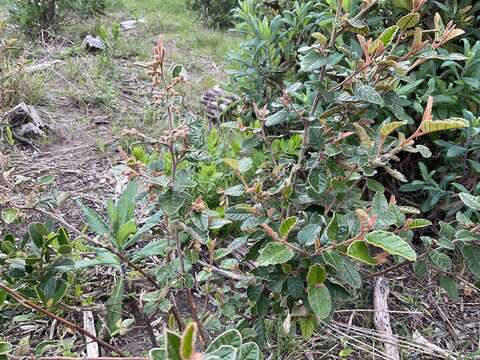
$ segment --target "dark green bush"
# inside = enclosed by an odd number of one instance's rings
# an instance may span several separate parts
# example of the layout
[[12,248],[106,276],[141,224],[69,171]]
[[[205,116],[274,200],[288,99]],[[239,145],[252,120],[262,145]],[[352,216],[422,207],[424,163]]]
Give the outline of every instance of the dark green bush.
[[193,9],[200,12],[203,21],[208,25],[214,27],[223,28],[227,28],[232,26],[232,21],[233,19],[231,13],[232,9],[237,5],[238,1],[236,0],[187,0],[187,5]]
[[25,33],[30,36],[44,36],[54,31],[60,27],[65,16],[73,12],[85,16],[95,15],[103,12],[110,2],[109,0],[12,0],[11,5],[9,10],[12,23],[19,27]]
[[24,32],[30,35],[38,34],[42,35],[55,29],[58,25],[58,18],[60,1],[56,0],[14,0],[9,8],[10,12],[11,22],[20,28]]
[[[111,0],[64,0],[67,8],[72,10],[82,15],[86,16],[90,16],[98,14],[102,14],[108,6],[110,6],[113,1]],[[119,3],[119,0],[115,1]]]

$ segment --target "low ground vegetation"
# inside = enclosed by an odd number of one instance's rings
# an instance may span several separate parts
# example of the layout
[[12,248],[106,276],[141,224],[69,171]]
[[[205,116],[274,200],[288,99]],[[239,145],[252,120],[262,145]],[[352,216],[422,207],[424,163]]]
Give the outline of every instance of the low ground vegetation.
[[[21,22],[10,23],[22,6],[36,8],[44,2],[17,1],[1,29],[2,112],[21,101],[41,107],[53,123],[62,121],[73,140],[66,144],[52,136],[21,151],[13,124],[4,124],[2,204],[3,240],[0,244],[0,327],[5,334],[0,346],[0,356],[92,356],[89,340],[101,346],[95,355],[148,356],[154,359],[182,359],[421,358],[476,358],[478,354],[478,280],[480,276],[480,206],[479,165],[480,43],[478,31],[480,6],[473,1],[289,1],[242,1],[221,20],[235,23],[237,36],[203,28],[202,21],[219,2],[193,2],[203,15],[195,15],[189,3],[124,0],[121,5],[101,2],[70,2],[62,28],[41,25],[50,35],[31,44]],[[207,119],[200,106],[200,93],[219,83],[237,95],[217,120]],[[28,77],[39,43],[57,49],[46,70]],[[88,34],[101,38],[106,47],[92,54],[79,45]],[[229,48],[226,81],[221,63]],[[377,312],[389,302],[389,317]],[[43,21],[42,14],[21,15]],[[84,328],[89,316],[95,326]],[[132,29],[121,24],[129,18]],[[35,160],[30,167],[20,163]]]

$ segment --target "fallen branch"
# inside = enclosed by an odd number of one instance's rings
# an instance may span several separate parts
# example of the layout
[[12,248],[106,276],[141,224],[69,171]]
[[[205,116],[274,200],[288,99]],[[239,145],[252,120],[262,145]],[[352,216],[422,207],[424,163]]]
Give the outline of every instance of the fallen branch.
[[60,64],[64,64],[64,61],[60,60],[52,60],[54,61],[49,61],[42,63],[26,67],[23,71],[24,73],[28,74],[36,72],[45,70]]
[[[96,331],[95,327],[94,318],[92,311],[84,311],[83,313],[83,317],[84,329],[89,332],[96,336]],[[95,358],[99,356],[98,348],[98,344],[94,341],[90,341],[86,339],[87,342],[86,347],[87,357],[91,358]]]
[[395,336],[393,334],[390,323],[390,316],[388,310],[388,304],[389,286],[387,280],[382,277],[375,278],[374,291],[374,307],[375,311],[374,318],[374,322],[375,326],[380,333],[382,333],[385,339],[384,343],[385,353],[390,360],[400,360],[400,356]]
[[14,290],[0,283],[0,288],[10,295],[10,296],[16,300],[23,306],[31,309],[41,313],[49,317],[58,321],[58,322],[71,329],[93,340],[101,346],[125,358],[125,354],[123,352],[112,345],[98,338],[90,332],[63,318],[54,314],[49,311],[30,301]]
[[443,349],[427,340],[418,330],[414,332],[413,337],[414,341],[418,343],[423,345],[425,349],[424,351],[432,355],[441,355],[442,357],[454,360],[457,359],[448,351]]

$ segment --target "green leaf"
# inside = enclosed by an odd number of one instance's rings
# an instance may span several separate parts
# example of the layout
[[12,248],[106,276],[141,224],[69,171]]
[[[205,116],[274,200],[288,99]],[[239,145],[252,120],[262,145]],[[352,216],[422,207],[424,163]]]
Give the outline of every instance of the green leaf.
[[97,249],[95,258],[92,259],[88,258],[75,262],[75,269],[78,270],[99,265],[107,265],[116,267],[120,265],[120,260],[117,256],[106,250],[102,249]]
[[408,224],[408,229],[413,229],[426,227],[432,225],[432,222],[428,220],[424,219],[413,219],[415,220],[411,220]]
[[265,123],[266,126],[270,126],[279,125],[285,123],[288,119],[288,113],[286,110],[282,110],[278,112],[274,114],[273,114],[266,118]]
[[408,123],[404,121],[397,121],[395,122],[391,122],[386,124],[381,127],[380,132],[381,136],[384,138],[385,138],[391,134],[394,131],[400,127],[404,126]]
[[122,319],[122,310],[124,291],[124,277],[120,276],[117,281],[115,285],[112,293],[106,303],[107,307],[107,324],[108,330],[112,333],[118,329],[117,323]]
[[384,30],[382,34],[380,36],[378,40],[380,40],[383,44],[386,47],[390,45],[392,41],[399,29],[399,26],[395,25]]
[[287,244],[278,242],[269,242],[264,248],[259,251],[259,256],[257,260],[258,266],[264,266],[280,264],[284,263],[290,260],[294,255],[293,251]]
[[164,255],[168,247],[168,239],[161,239],[159,240],[150,242],[142,249],[134,252],[133,255],[132,262],[136,262],[151,256],[155,256]]
[[339,227],[338,220],[336,213],[334,213],[332,218],[330,222],[327,227],[327,233],[328,239],[332,241],[332,242],[337,240],[339,231]]
[[377,264],[377,260],[369,254],[368,246],[364,241],[358,240],[350,244],[347,251],[347,255],[351,257],[361,261],[369,265],[375,265]]
[[279,231],[281,238],[287,238],[288,235],[295,226],[297,222],[297,217],[293,216],[284,220],[280,226]]
[[177,334],[167,329],[165,332],[165,339],[166,345],[167,359],[170,360],[182,360],[180,355],[181,337]]
[[141,237],[144,234],[159,224],[164,214],[163,210],[159,210],[149,218],[136,233],[126,242],[124,247],[125,249],[135,244]]
[[6,300],[7,296],[7,292],[2,289],[0,289],[0,308],[1,308],[3,304]]
[[54,340],[56,341],[44,341],[38,344],[35,348],[35,357],[40,358],[44,353],[46,351],[49,349],[53,349],[57,348],[61,345],[61,341],[60,341]]
[[33,223],[29,224],[28,229],[29,236],[32,241],[38,248],[42,248],[44,244],[44,236],[48,235],[48,230],[42,225],[44,224],[36,223]]
[[357,84],[354,89],[354,94],[357,99],[370,103],[378,105],[383,105],[384,101],[381,95],[371,86],[363,84]]
[[188,360],[193,353],[195,349],[195,345],[197,333],[197,324],[193,322],[188,324],[183,334],[181,339],[180,352],[180,357],[184,360]]
[[242,184],[237,185],[233,186],[232,186],[224,190],[224,194],[230,196],[238,197],[244,194],[245,193],[244,188]]
[[480,211],[480,196],[474,196],[470,194],[466,193],[460,193],[459,196],[462,201],[465,205],[471,209],[478,211]]
[[365,241],[370,244],[377,247],[381,248],[386,251],[393,255],[398,255],[407,259],[407,260],[414,261],[416,260],[416,254],[412,247],[404,240],[400,237],[392,233],[386,231],[380,230],[376,230],[365,235]]
[[415,276],[420,279],[421,278],[427,273],[427,267],[424,261],[418,261],[413,264],[413,268]]
[[471,245],[464,245],[461,250],[464,257],[467,265],[471,272],[479,279],[480,279],[480,247],[475,246]]
[[241,173],[245,173],[252,168],[253,162],[251,158],[247,157],[248,158],[243,158],[239,161],[238,162],[238,171]]
[[449,158],[459,157],[464,155],[464,154],[467,150],[467,148],[461,146],[455,145],[453,145],[448,148],[446,156]]
[[94,211],[88,207],[79,202],[79,204],[84,215],[87,224],[91,229],[93,231],[98,235],[103,236],[108,235],[109,231],[108,227],[99,214],[98,214]]
[[136,181],[130,181],[125,188],[116,205],[117,220],[119,221],[119,224],[123,224],[130,220],[133,216],[134,200],[136,196],[138,187]]
[[242,346],[242,338],[240,333],[236,329],[231,329],[221,334],[211,342],[206,351],[208,354],[220,348],[221,346],[226,345],[232,346],[233,348],[238,349]]
[[457,300],[458,298],[458,288],[457,284],[451,277],[447,276],[442,276],[440,279],[440,286],[446,291],[448,295],[451,300]]
[[226,345],[222,345],[221,347],[210,353],[209,353],[205,356],[205,360],[235,360],[237,355],[238,349],[233,347],[234,346]]
[[397,26],[402,30],[412,28],[417,24],[420,19],[420,15],[417,13],[411,13],[404,16],[397,21]]
[[17,208],[9,208],[3,210],[1,215],[3,220],[6,224],[12,224],[17,218],[20,212],[19,211]]
[[12,345],[10,343],[3,341],[0,340],[0,355],[5,355],[11,352],[13,349]]
[[328,289],[324,284],[308,288],[308,301],[312,309],[317,316],[321,320],[326,318],[329,316],[331,309],[331,297]]
[[295,276],[289,276],[287,282],[287,287],[288,295],[292,297],[293,299],[298,300],[302,298],[303,298],[304,294],[305,287],[303,279],[300,278]]
[[325,282],[327,275],[325,268],[319,264],[314,264],[310,266],[307,276],[306,280],[307,284],[308,287],[312,287]]
[[181,75],[184,76],[186,75],[186,71],[183,65],[182,64],[178,64],[174,66],[171,72],[172,79],[173,78],[175,78]]
[[429,258],[433,264],[437,266],[441,269],[445,271],[447,271],[451,270],[452,266],[452,261],[450,257],[446,254],[442,252],[439,250],[435,250],[429,254]]
[[37,295],[40,299],[47,307],[51,307],[60,301],[65,295],[68,288],[68,285],[65,280],[51,276],[44,282],[34,287]]
[[170,190],[165,193],[158,196],[158,201],[159,205],[169,216],[173,216],[177,215],[179,210],[184,204],[186,201],[187,197],[186,193]]
[[167,357],[166,350],[164,349],[156,348],[149,350],[149,357],[153,360],[168,360]]
[[46,175],[39,179],[38,183],[37,184],[41,186],[45,186],[51,184],[55,179],[55,175]]
[[324,261],[329,265],[334,268],[335,272],[335,277],[344,282],[355,289],[361,288],[362,282],[361,277],[356,267],[349,259],[341,256],[338,251],[330,250],[323,254]]
[[326,191],[326,190],[328,186],[328,180],[327,175],[324,169],[322,168],[318,168],[318,167],[310,170],[308,177],[308,182],[309,184],[316,193],[321,194]]
[[256,343],[252,342],[247,342],[241,346],[238,360],[259,360],[260,358],[260,351],[259,347]]
[[253,215],[254,211],[254,208],[249,205],[245,204],[238,204],[228,208],[225,212],[225,218],[229,220],[237,221],[241,221],[245,220],[249,218]]
[[315,224],[309,224],[300,230],[297,235],[297,241],[301,244],[306,245],[304,246],[309,246],[313,245],[320,232],[321,228],[319,225]]
[[432,154],[429,148],[423,145],[416,145],[416,147],[415,147],[421,155],[425,158],[429,158],[433,155]]
[[397,8],[402,8],[407,10],[411,10],[412,8],[412,1],[408,0],[396,0],[392,1],[393,5]]
[[385,191],[385,189],[383,185],[379,182],[375,180],[371,179],[367,179],[366,184],[368,188],[376,193],[384,193]]
[[311,337],[314,333],[317,327],[317,322],[315,317],[309,317],[307,318],[300,318],[298,321],[300,326],[300,330],[303,338],[306,340],[310,339]]
[[124,249],[124,244],[127,239],[130,235],[135,234],[137,231],[137,227],[134,220],[131,220],[121,225],[116,236],[116,244],[120,249]]
[[446,130],[464,128],[469,127],[468,121],[458,118],[453,118],[446,120],[426,121],[422,123],[422,132],[425,134]]

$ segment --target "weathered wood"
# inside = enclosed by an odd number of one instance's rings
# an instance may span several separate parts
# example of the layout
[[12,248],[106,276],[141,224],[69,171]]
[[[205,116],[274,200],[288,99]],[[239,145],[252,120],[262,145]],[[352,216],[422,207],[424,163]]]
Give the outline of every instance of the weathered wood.
[[382,277],[375,278],[374,291],[374,323],[377,330],[382,333],[385,340],[384,344],[385,352],[389,359],[394,360],[400,360],[400,357],[396,339],[392,331],[390,323],[390,318],[388,308],[389,285],[386,279]]
[[[96,332],[94,318],[93,313],[90,311],[84,311],[83,314],[83,326],[85,330],[92,334],[96,336]],[[97,342],[93,341],[93,340],[86,337],[85,339],[86,343],[86,347],[87,357],[90,358],[95,358],[99,357],[99,351]]]

